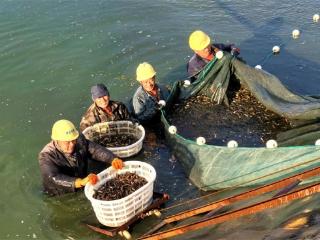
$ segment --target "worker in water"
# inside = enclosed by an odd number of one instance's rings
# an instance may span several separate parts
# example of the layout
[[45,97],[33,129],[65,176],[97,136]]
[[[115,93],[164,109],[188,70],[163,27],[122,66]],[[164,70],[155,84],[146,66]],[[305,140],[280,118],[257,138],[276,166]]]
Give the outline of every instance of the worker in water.
[[39,154],[39,162],[43,183],[44,192],[52,196],[76,191],[84,187],[88,182],[95,184],[98,180],[97,175],[88,172],[88,167],[89,161],[101,161],[111,165],[116,169],[121,169],[124,165],[122,160],[118,158],[109,150],[104,147],[97,144],[86,139],[83,135],[78,132],[73,123],[67,120],[59,120],[53,125],[51,139],[53,140],[45,146]]
[[91,87],[91,94],[93,103],[88,109],[82,118],[80,125],[80,131],[82,131],[88,127],[101,122],[115,121],[124,120],[132,120],[128,110],[124,104],[120,102],[116,101],[110,100],[110,96],[109,92],[107,88],[104,84],[97,84]]
[[156,83],[156,73],[152,65],[146,62],[143,62],[137,67],[136,72],[136,78],[140,85],[136,91],[134,95],[132,100],[133,110],[135,116],[141,123],[146,124],[151,124],[158,121],[160,114],[160,110],[164,105],[167,98],[169,94],[168,90],[163,86]]
[[189,37],[189,44],[190,48],[194,51],[194,55],[190,59],[187,66],[188,75],[191,81],[195,81],[197,79],[198,75],[207,63],[214,59],[216,53],[220,50],[230,52],[232,55],[237,56],[240,54],[240,49],[235,47],[233,44],[225,45],[226,44],[212,43],[210,37],[202,31],[198,30],[192,33]]

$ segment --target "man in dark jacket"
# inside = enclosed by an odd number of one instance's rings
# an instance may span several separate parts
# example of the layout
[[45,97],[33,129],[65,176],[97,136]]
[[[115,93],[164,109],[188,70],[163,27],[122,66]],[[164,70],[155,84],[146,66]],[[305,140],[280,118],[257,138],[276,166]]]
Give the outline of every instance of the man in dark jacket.
[[110,164],[116,169],[120,169],[124,166],[122,160],[117,158],[113,153],[104,147],[88,140],[76,130],[75,126],[69,120],[59,120],[53,125],[51,138],[53,140],[43,148],[39,155],[39,162],[43,183],[44,192],[52,196],[56,195],[60,195],[65,193],[74,192],[83,187],[89,182],[94,184],[99,180],[95,174],[88,174],[88,164],[92,159]]
[[92,99],[94,102],[88,109],[82,118],[80,125],[80,131],[82,131],[86,128],[100,122],[116,121],[123,120],[132,120],[128,111],[125,105],[121,102],[115,101],[110,100],[110,96],[109,92],[107,88],[104,84],[99,84],[92,86],[91,91]]
[[237,56],[240,54],[240,49],[235,47],[233,44],[228,45],[215,43],[211,45],[211,40],[209,36],[202,31],[198,30],[192,33],[189,38],[189,47],[193,50],[195,54],[191,57],[187,65],[188,76],[192,82],[196,80],[199,74],[204,67],[207,63],[214,59],[216,53],[220,50],[230,52],[232,55]]

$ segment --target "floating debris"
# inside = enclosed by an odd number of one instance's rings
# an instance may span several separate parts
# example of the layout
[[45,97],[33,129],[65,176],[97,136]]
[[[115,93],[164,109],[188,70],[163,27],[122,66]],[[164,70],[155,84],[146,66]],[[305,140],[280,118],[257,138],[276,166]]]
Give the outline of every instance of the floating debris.
[[104,146],[107,147],[122,147],[131,145],[138,141],[138,139],[131,135],[119,134],[120,135],[109,136],[105,136],[99,139],[98,142],[99,144]]
[[103,185],[93,194],[93,198],[100,200],[110,201],[120,199],[125,197],[129,195],[137,190],[146,184],[147,184],[147,180],[145,178],[133,173],[128,172],[123,174],[118,174],[115,178],[111,179],[108,181]]
[[276,135],[291,128],[290,122],[285,118],[269,110],[254,97],[249,90],[242,87],[239,90],[227,92],[229,103],[229,107],[222,105],[218,105],[213,102],[207,97],[203,95],[194,96],[183,102],[175,104],[173,108],[169,113],[168,118],[170,123],[176,126],[179,134],[187,138],[195,140],[199,136],[203,136],[206,140],[207,144],[220,145],[226,145],[229,140],[236,140],[240,147],[247,146],[253,147],[262,146],[270,139],[276,139]]

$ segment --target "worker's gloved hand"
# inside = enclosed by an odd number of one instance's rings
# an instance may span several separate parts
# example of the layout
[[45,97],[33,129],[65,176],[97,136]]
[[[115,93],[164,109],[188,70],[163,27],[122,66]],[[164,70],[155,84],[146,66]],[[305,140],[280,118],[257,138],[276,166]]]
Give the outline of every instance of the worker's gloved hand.
[[75,181],[75,186],[76,188],[80,188],[86,185],[88,182],[94,185],[95,184],[99,181],[97,180],[99,180],[97,175],[92,173],[90,174],[86,177],[82,179],[81,178],[77,178]]
[[231,53],[230,51],[231,55],[236,56],[238,56],[240,53],[240,48],[238,48],[233,46],[231,49]]
[[122,160],[118,158],[114,158],[111,164],[113,168],[116,168],[114,169],[119,170],[123,168],[124,166],[124,164]]
[[157,104],[158,104],[158,109],[160,110],[166,106],[166,102],[163,100],[159,100]]
[[132,118],[130,119],[132,123],[136,126],[139,126],[140,124],[139,120],[136,119],[136,118]]
[[99,180],[98,176],[95,174],[90,174],[87,176],[89,180],[88,181],[90,184],[95,185]]

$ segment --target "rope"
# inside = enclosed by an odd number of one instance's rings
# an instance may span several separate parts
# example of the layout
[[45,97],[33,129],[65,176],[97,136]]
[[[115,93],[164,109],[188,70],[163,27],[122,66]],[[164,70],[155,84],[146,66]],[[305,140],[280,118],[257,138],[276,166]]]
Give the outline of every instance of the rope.
[[[266,175],[264,175],[246,182],[241,183],[236,185],[229,188],[220,190],[207,195],[196,198],[173,205],[166,208],[161,209],[161,211],[166,211],[170,209],[178,207],[182,205],[190,204],[190,203],[216,195],[226,191],[229,191],[237,188],[249,183],[251,183],[264,178],[289,170],[296,167],[310,163],[311,163],[320,159],[319,157],[308,161],[291,166]],[[261,60],[259,65],[263,66],[263,65],[267,63],[270,58],[275,54],[271,51]],[[294,40],[296,40],[291,37],[286,41],[281,42],[279,46],[280,48],[287,45],[290,41]],[[175,134],[176,136],[184,141],[195,144],[197,144],[193,141],[185,138],[178,134]],[[307,22],[301,26],[298,30],[302,33],[307,29],[304,28],[308,25],[309,27],[310,22]],[[162,114],[166,124],[169,125],[168,121],[166,119],[163,111],[161,111],[161,115]],[[206,185],[202,187],[208,187],[216,184],[210,184],[212,185]],[[179,196],[185,194],[185,192],[182,193],[177,196]],[[203,73],[205,71],[202,71],[202,75]],[[204,147],[206,146],[205,144]]]
[[[259,65],[262,66],[268,62],[268,60],[275,54],[272,52],[270,52],[261,60]],[[299,33],[303,33],[303,31],[305,31],[307,26],[309,26],[310,22],[306,22],[305,24],[301,25],[301,26],[298,30],[301,32]],[[286,46],[290,41],[295,40],[297,40],[292,38],[294,37],[292,37],[290,38],[286,41],[283,41],[280,45],[279,44],[280,50],[282,46]]]
[[259,177],[246,182],[241,183],[233,186],[232,187],[220,190],[207,195],[196,198],[173,205],[166,208],[161,209],[161,211],[166,211],[170,209],[175,208],[179,206],[189,204],[198,200],[204,199],[210,196],[213,196],[219,194],[223,192],[232,190],[242,186],[246,184],[251,183],[264,178],[274,175],[278,173],[286,171],[299,166],[314,162],[318,160],[320,160],[320,157],[318,157],[311,160],[288,167],[269,174],[265,175]]

